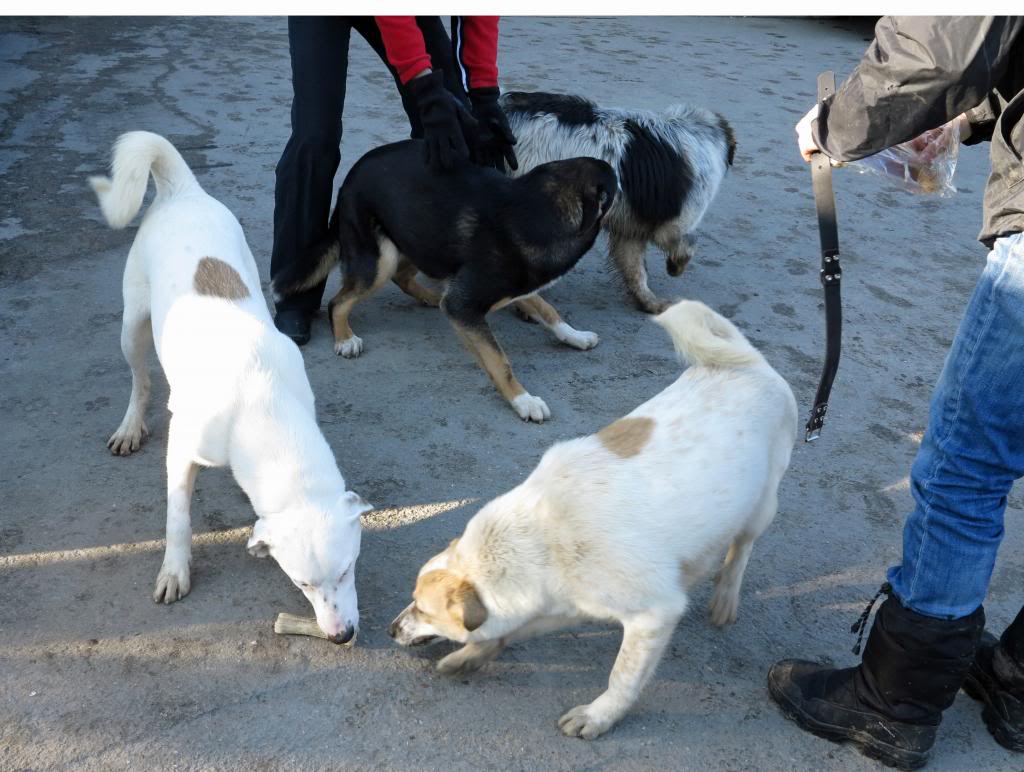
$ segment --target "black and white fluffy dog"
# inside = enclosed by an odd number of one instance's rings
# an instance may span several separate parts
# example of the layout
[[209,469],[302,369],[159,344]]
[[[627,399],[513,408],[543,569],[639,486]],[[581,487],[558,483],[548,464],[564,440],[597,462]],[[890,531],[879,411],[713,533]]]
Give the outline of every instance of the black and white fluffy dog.
[[579,96],[532,92],[509,92],[500,97],[502,106],[517,140],[516,149],[520,175],[545,162],[587,155],[607,161],[618,173],[621,191],[602,226],[608,231],[610,256],[639,307],[649,313],[661,313],[671,302],[657,298],[648,287],[644,256],[647,244],[651,242],[665,253],[668,274],[678,276],[695,253],[694,233],[733,161],[736,144],[733,131],[723,117],[707,110],[689,105],[673,105],[660,114],[646,111],[603,108]]
[[[549,329],[561,342],[584,351],[599,342],[595,334],[573,329],[536,292],[560,279],[592,246],[619,188],[611,165],[589,156],[537,165],[530,173],[512,179],[495,170],[461,162],[447,174],[432,174],[423,163],[423,143],[413,140],[382,146],[367,153],[353,166],[342,184],[326,237],[273,279],[275,294],[289,294],[318,284],[340,261],[344,286],[329,304],[336,353],[348,358],[360,355],[364,342],[352,331],[349,320],[353,307],[392,279],[404,292],[428,305],[439,306],[512,408],[525,420],[541,422],[551,416],[546,403],[523,389],[485,319],[489,312],[508,305]],[[443,294],[417,281],[417,271],[446,284]]]

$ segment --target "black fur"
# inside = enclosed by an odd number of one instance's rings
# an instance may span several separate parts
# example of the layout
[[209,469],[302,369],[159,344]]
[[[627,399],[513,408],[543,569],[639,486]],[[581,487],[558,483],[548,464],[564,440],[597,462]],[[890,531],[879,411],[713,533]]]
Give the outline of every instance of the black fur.
[[346,286],[369,287],[377,276],[381,236],[390,240],[404,258],[429,277],[449,280],[441,306],[450,319],[463,327],[486,328],[484,317],[497,303],[533,293],[569,271],[593,244],[617,190],[616,176],[610,165],[598,159],[580,158],[543,164],[519,178],[509,178],[495,170],[463,163],[447,174],[434,175],[424,166],[422,141],[410,140],[373,149],[355,164],[343,182],[326,240],[299,257],[293,270],[275,277],[274,291],[286,295],[323,280],[333,264],[330,250],[338,246]]
[[630,136],[619,166],[620,182],[624,194],[636,217],[648,226],[656,226],[678,216],[693,184],[693,171],[689,161],[668,144],[633,121],[627,119],[625,127]]
[[556,117],[561,124],[569,126],[587,126],[597,123],[596,105],[588,100],[579,96],[537,92],[507,92],[503,98],[503,105],[506,110],[521,112],[532,115],[550,114]]
[[718,124],[725,136],[727,141],[727,163],[730,167],[733,165],[737,144],[734,131],[731,126],[722,115],[716,113]]

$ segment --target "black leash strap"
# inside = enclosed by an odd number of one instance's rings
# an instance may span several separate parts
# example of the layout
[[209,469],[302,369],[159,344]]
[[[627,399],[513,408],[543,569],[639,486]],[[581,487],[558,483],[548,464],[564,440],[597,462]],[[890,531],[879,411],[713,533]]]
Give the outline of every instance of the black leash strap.
[[[805,441],[810,442],[818,438],[824,423],[830,394],[840,360],[842,317],[840,287],[841,275],[835,201],[833,190],[831,160],[824,152],[818,152],[811,159],[812,182],[817,213],[821,247],[821,260],[820,279],[823,286],[826,322],[826,357],[814,402],[806,427]],[[835,77],[833,71],[826,71],[818,76],[817,87],[819,105],[827,98],[835,93]]]

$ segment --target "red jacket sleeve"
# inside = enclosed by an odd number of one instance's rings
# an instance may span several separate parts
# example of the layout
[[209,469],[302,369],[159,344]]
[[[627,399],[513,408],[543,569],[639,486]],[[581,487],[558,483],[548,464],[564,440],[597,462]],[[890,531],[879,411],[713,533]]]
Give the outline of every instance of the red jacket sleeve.
[[426,49],[422,33],[417,24],[414,16],[374,16],[375,20],[380,30],[389,63],[395,68],[402,83],[406,83],[421,71],[431,68],[431,61]]
[[499,16],[461,16],[453,18],[453,43],[463,85],[466,90],[474,88],[498,87],[498,74],[497,61]]

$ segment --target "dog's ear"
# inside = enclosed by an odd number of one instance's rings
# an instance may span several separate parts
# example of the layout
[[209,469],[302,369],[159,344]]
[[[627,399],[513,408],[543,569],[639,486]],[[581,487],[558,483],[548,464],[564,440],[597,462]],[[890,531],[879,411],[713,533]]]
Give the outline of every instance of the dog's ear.
[[605,209],[608,199],[608,193],[603,186],[595,184],[594,185],[586,184],[581,194],[581,207],[582,213],[579,230],[580,234],[586,232],[593,228]]
[[372,510],[373,506],[364,500],[360,495],[353,491],[346,491],[342,497],[343,502],[352,510],[354,515],[357,516],[365,512]]
[[249,554],[255,557],[262,558],[267,557],[270,553],[270,529],[265,518],[258,518],[253,527],[252,533],[246,545],[247,550]]
[[472,583],[467,580],[463,580],[451,593],[448,602],[448,608],[453,618],[460,622],[467,631],[473,631],[480,627],[487,619],[488,613],[481,601]]

